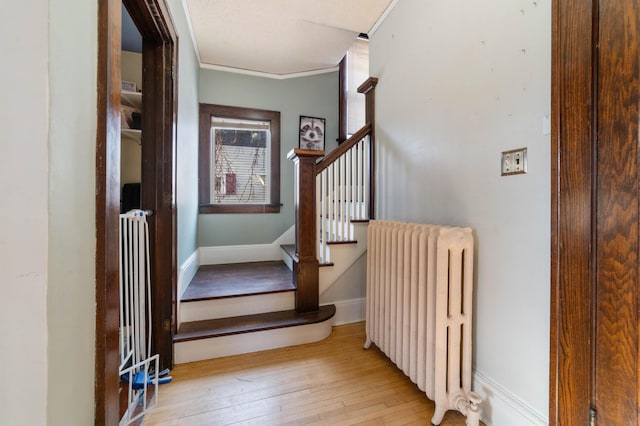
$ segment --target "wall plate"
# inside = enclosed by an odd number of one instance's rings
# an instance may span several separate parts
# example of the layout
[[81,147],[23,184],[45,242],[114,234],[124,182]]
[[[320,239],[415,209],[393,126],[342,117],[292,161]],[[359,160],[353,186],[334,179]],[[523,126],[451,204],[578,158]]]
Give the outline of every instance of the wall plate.
[[501,171],[502,176],[527,173],[527,148],[521,148],[519,149],[511,150],[502,152]]

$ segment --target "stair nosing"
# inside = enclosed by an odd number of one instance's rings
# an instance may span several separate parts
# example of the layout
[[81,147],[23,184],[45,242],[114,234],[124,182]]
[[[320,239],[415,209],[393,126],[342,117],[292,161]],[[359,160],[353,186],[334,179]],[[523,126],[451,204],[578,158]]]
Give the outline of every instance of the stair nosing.
[[[227,318],[208,320],[195,321],[181,324],[181,329],[187,324],[199,324],[203,326],[207,323],[212,324],[228,322],[235,319],[242,323],[259,321],[261,319],[282,315],[282,318],[261,323],[256,323],[253,327],[242,325],[238,330],[232,330],[231,327],[225,327],[224,331],[217,332],[212,328],[207,329],[182,332],[178,331],[173,338],[173,342],[177,343],[248,333],[266,331],[283,328],[314,324],[326,321],[335,316],[336,310],[335,305],[322,305],[318,311],[306,313],[295,313],[295,310],[280,311]],[[287,315],[293,315],[293,319],[284,317]],[[306,318],[304,317],[316,316],[316,318]]]
[[356,244],[359,242],[356,240],[329,240],[331,241],[326,241],[326,244],[329,245],[349,244]]
[[197,297],[198,298],[181,299],[180,303],[188,303],[206,301],[212,300],[227,299],[244,297],[262,295],[284,293],[289,292],[296,291],[295,287],[279,290],[262,291],[246,293],[217,296]]

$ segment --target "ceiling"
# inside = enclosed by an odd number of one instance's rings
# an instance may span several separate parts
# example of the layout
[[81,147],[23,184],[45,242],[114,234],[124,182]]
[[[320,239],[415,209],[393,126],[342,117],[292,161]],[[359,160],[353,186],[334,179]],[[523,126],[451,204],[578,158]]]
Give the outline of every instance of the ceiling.
[[265,74],[278,78],[325,71],[336,67],[346,52],[360,33],[368,34],[377,27],[398,0],[183,0],[201,66],[216,69],[228,69],[238,72]]
[[[294,77],[303,74],[322,72],[335,68],[358,35],[372,33],[391,10],[398,0],[183,0],[192,37],[195,43],[201,67],[270,76],[276,78]],[[126,9],[122,5],[122,50],[142,53],[142,38]]]

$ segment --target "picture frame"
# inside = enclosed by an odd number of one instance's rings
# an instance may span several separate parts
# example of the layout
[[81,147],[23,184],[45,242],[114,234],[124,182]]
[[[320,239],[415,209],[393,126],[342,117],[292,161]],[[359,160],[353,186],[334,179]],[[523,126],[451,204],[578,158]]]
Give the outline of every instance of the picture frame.
[[325,132],[326,120],[322,118],[304,116],[300,116],[299,127],[299,148],[304,149],[325,151]]

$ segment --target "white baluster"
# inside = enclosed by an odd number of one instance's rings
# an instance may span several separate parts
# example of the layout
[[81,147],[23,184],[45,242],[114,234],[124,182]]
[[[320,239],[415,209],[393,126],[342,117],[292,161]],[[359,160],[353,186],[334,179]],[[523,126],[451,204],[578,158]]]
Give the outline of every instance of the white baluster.
[[322,173],[322,179],[321,177],[323,195],[322,214],[322,232],[321,236],[322,242],[322,257],[324,263],[328,262],[327,244],[326,244],[328,236],[328,221],[329,213],[328,180],[328,171],[326,168]]
[[331,228],[331,232],[330,241],[334,241],[338,239],[337,221],[339,213],[338,206],[338,199],[339,185],[339,181],[338,168],[336,163],[332,164],[333,177],[332,200],[333,210],[333,214],[331,220],[332,225]]
[[340,216],[339,227],[340,241],[346,240],[346,205],[345,201],[346,197],[345,193],[346,177],[345,158],[344,155],[339,158],[339,180],[340,178],[339,197]]
[[346,236],[348,240],[352,240],[355,238],[352,234],[352,227],[350,223],[350,220],[352,216],[351,211],[352,201],[351,192],[352,180],[351,157],[351,149],[345,153],[345,218],[345,222]]
[[350,181],[351,185],[351,196],[350,217],[353,219],[358,219],[356,212],[356,198],[357,184],[356,180],[357,172],[357,167],[356,163],[357,155],[357,145],[350,150],[351,168],[351,177]]
[[354,219],[361,219],[360,215],[361,191],[360,193],[361,181],[360,177],[361,175],[362,163],[361,148],[361,143],[359,142],[354,146],[355,152],[356,162],[355,185],[356,195],[355,199],[354,212]]
[[368,135],[364,140],[363,146],[364,150],[363,181],[363,201],[362,218],[369,218],[369,185],[370,155],[370,138]]
[[322,261],[323,254],[322,249],[322,225],[321,227],[322,219],[322,205],[323,201],[321,179],[316,177],[316,213],[315,211],[316,219],[316,236],[317,252],[316,256]]

